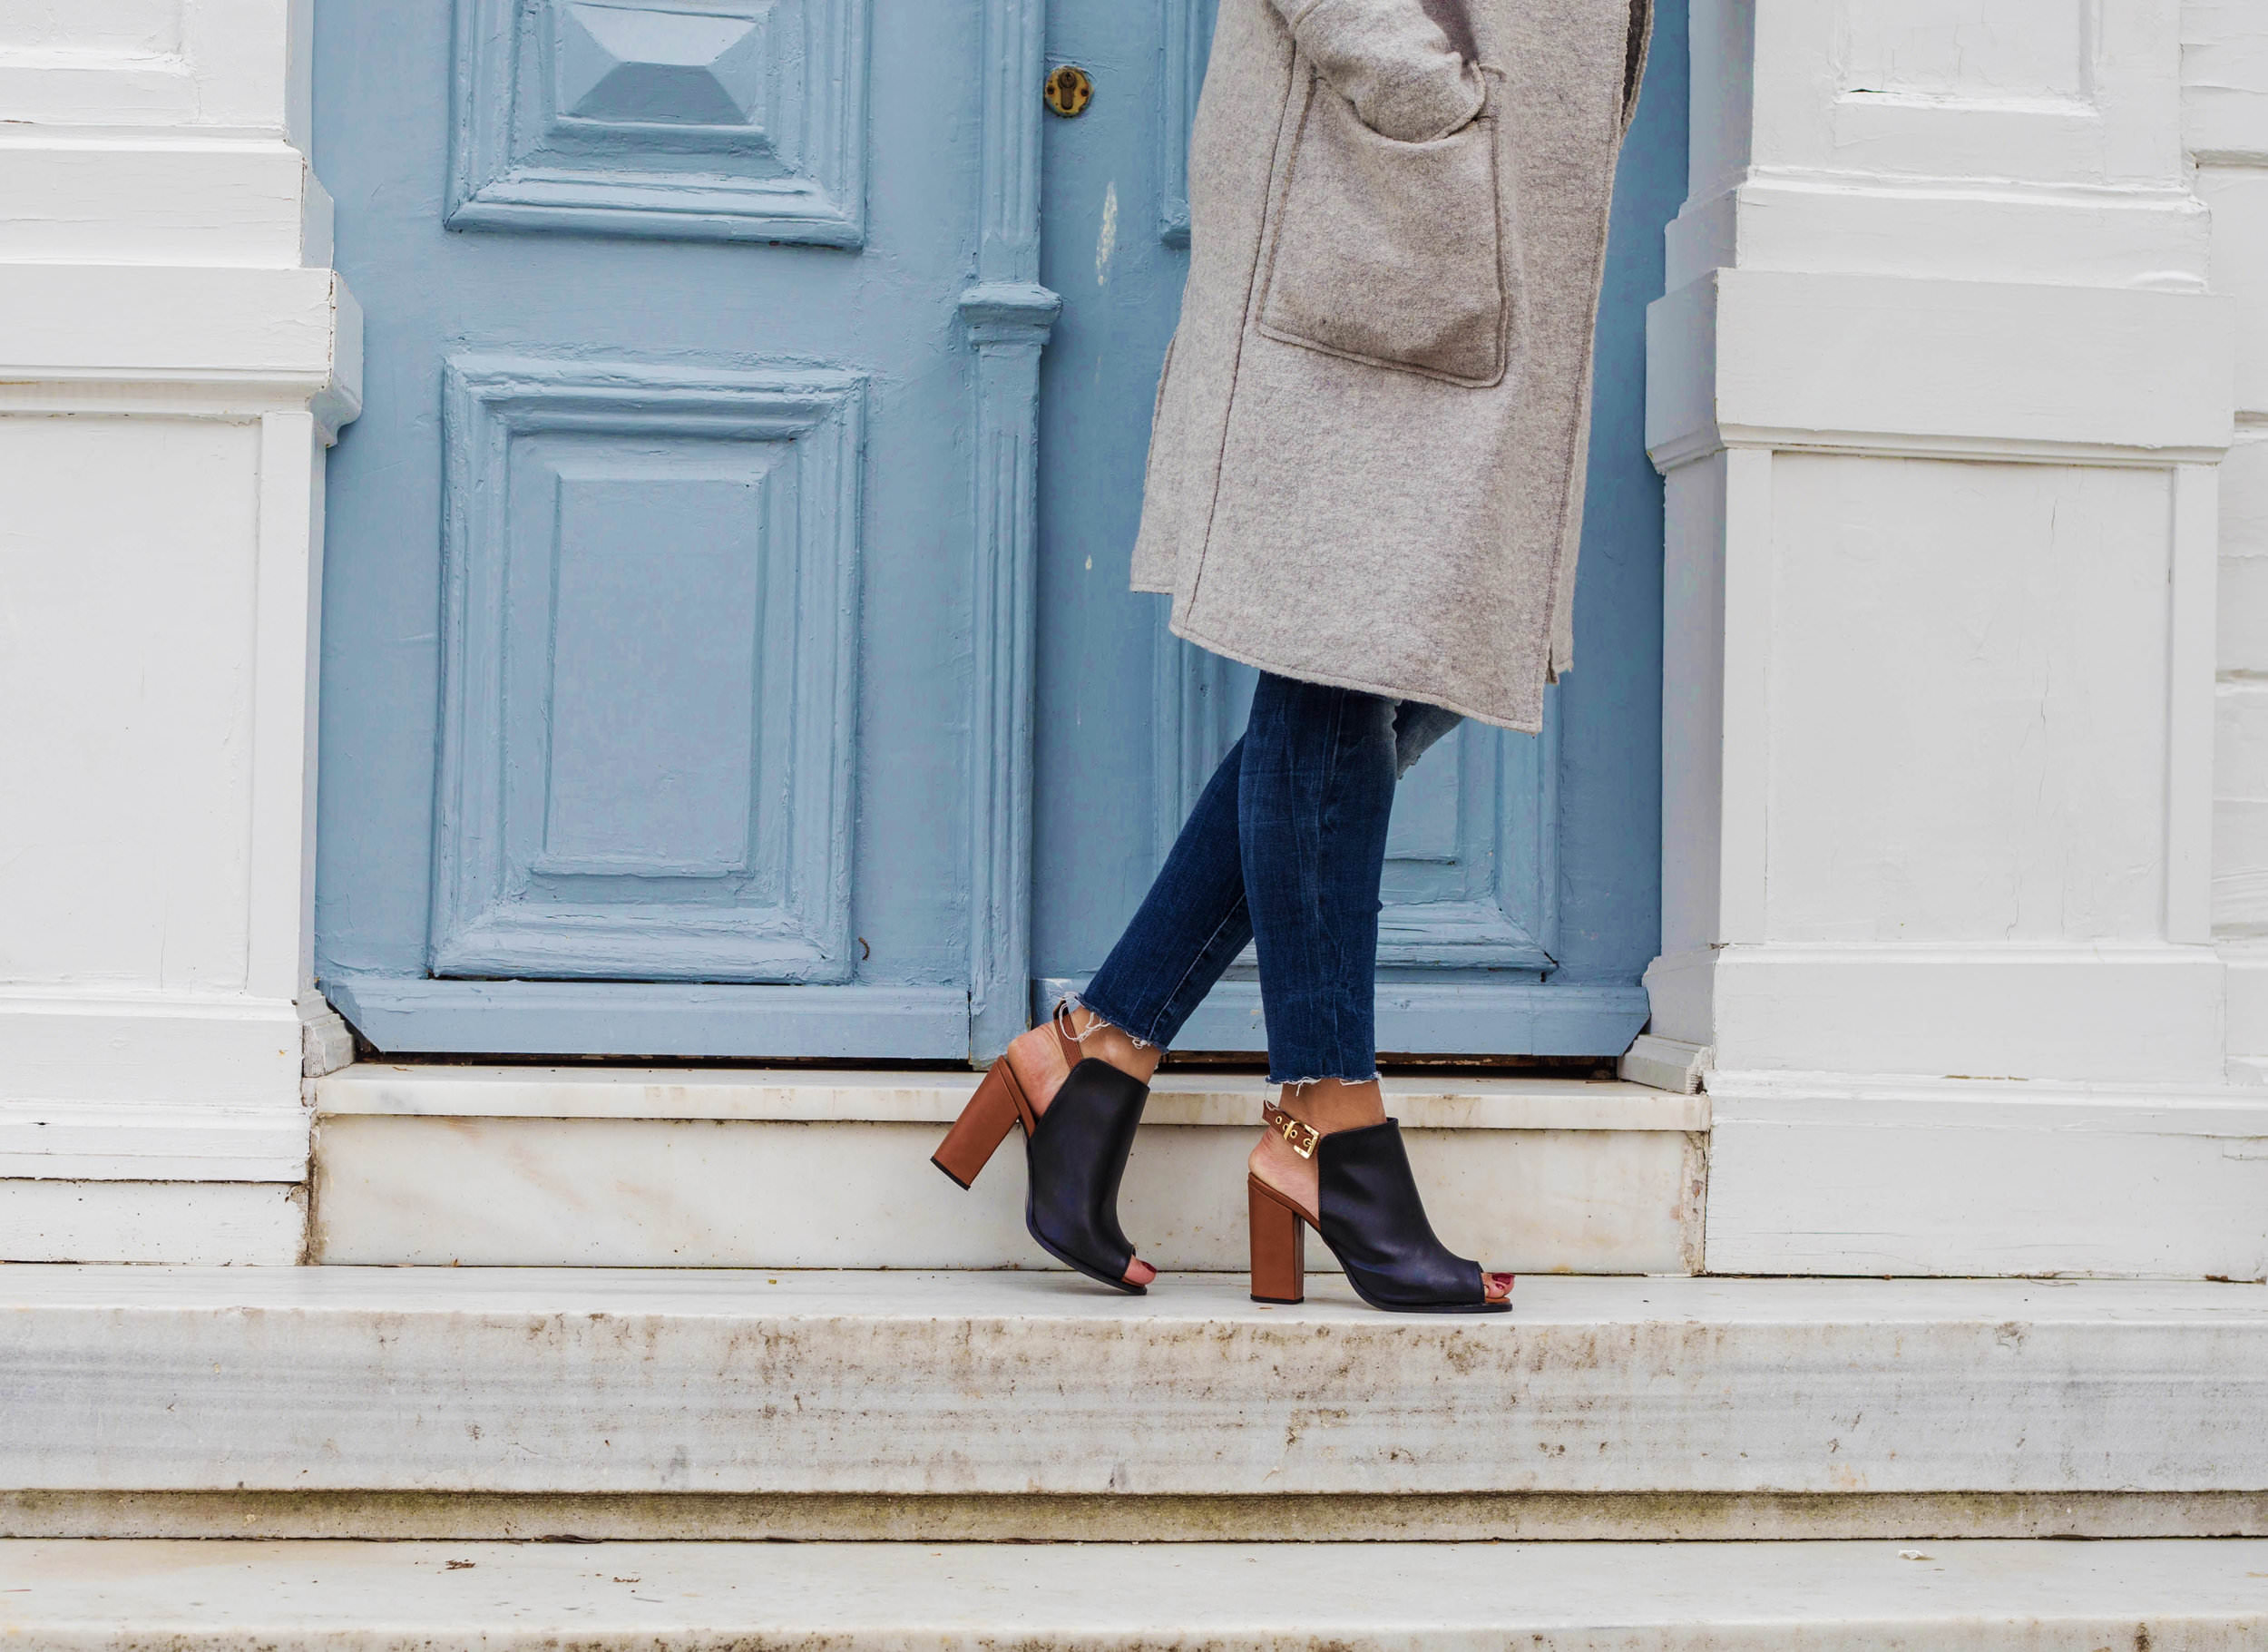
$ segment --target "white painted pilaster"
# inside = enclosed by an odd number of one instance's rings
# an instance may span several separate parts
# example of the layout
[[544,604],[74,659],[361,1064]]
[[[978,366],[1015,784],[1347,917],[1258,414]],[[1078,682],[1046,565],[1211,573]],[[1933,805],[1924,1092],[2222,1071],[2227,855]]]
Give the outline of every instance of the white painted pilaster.
[[1650,970],[1655,1035],[1715,1050],[1707,1266],[1720,1272],[2250,1273],[2268,1265],[2268,1167],[2257,1109],[2224,1106],[2223,964],[2212,943],[2213,664],[2222,462],[2232,443],[2238,305],[2221,290],[2213,207],[2184,147],[2184,14],[2176,0],[1695,0],[1692,197],[1669,237],[1669,292],[1652,314],[1649,447],[1669,479],[1663,958]]
[[73,5],[0,3],[0,753],[15,806],[0,815],[0,1259],[293,1261],[301,1251],[308,1129],[302,1070],[348,1054],[340,1026],[308,985],[316,637],[324,446],[357,408],[359,317],[329,265],[329,206],[306,164],[308,0],[80,0]]
[[2191,0],[2185,15],[2185,132],[2197,167],[2197,188],[2214,211],[2212,283],[2239,306],[2237,435],[2221,476],[2212,926],[2228,969],[2227,1031],[2231,1078],[2243,1082],[2268,1082],[2268,13],[2242,0]]

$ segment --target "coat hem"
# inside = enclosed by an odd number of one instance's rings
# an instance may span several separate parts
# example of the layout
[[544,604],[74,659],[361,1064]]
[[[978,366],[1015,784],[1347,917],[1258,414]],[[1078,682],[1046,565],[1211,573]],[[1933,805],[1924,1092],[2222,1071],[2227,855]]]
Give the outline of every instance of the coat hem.
[[1542,732],[1541,719],[1527,723],[1447,699],[1351,677],[1330,674],[1307,667],[1291,667],[1264,659],[1256,653],[1235,649],[1198,634],[1179,621],[1168,622],[1175,635],[1223,658],[1295,680],[1364,692],[1395,700],[1413,699],[1496,728],[1536,737]]
[[[1569,434],[1569,462],[1561,483],[1560,521],[1551,573],[1551,599],[1546,666],[1546,684],[1555,683],[1573,666],[1575,582],[1579,561],[1584,512],[1588,503],[1589,433],[1592,429],[1597,376],[1596,348],[1584,357],[1578,408]],[[1603,300],[1607,258],[1611,244],[1611,211],[1599,221],[1596,252],[1597,282],[1589,304],[1589,329],[1595,339]],[[1622,132],[1627,136],[1630,116],[1627,113]],[[1612,200],[1612,167],[1608,199]]]

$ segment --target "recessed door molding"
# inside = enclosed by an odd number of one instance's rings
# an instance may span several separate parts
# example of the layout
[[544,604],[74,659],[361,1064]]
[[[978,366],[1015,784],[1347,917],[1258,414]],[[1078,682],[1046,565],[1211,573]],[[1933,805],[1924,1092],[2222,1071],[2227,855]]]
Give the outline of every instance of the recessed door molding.
[[861,246],[865,239],[869,0],[457,0],[449,227],[460,230],[560,229],[610,235]]
[[430,970],[435,975],[832,983],[855,973],[850,906],[860,484],[865,377],[852,370],[583,357],[458,356],[445,368],[442,745],[435,797]]

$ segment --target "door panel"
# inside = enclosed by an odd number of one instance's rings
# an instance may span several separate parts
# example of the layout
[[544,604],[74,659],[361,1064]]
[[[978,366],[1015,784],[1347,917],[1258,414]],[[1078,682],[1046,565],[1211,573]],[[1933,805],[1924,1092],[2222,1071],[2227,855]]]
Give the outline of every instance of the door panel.
[[325,990],[384,1050],[965,1059],[969,1050],[971,718],[975,521],[977,361],[960,304],[979,262],[984,173],[997,123],[980,63],[998,0],[318,0],[318,163],[337,202],[337,261],[367,314],[367,405],[330,460],[317,960]]
[[446,368],[444,423],[447,464],[441,764],[431,966],[434,974],[836,982],[851,978],[849,796],[856,572],[861,376],[826,372],[740,373],[611,357],[567,365],[527,358],[455,357]]
[[[1170,636],[1164,599],[1127,593],[1153,391],[1188,266],[1187,143],[1216,0],[1164,0],[1154,9],[1100,0],[1053,0],[1050,59],[1086,66],[1099,88],[1087,114],[1047,127],[1042,279],[1064,297],[1064,311],[1043,372],[1039,758],[1035,828],[1035,1008],[1078,986],[1109,951],[1199,792],[1241,728],[1253,674]],[[1661,232],[1683,192],[1684,8],[1664,6],[1644,112],[1624,161],[1599,344],[1600,377],[1578,622],[1580,670],[1548,696],[1544,734],[1527,738],[1466,724],[1422,759],[1398,794],[1383,889],[1379,1012],[1381,1049],[1412,1053],[1618,1054],[1646,1021],[1638,974],[1657,948],[1660,491],[1641,441],[1643,306],[1660,292]],[[1182,1035],[1187,1049],[1258,1050],[1266,1044],[1249,951]]]
[[457,7],[455,126],[448,220],[454,227],[577,229],[596,233],[861,246],[865,237],[866,129],[865,97],[870,0],[466,0]]

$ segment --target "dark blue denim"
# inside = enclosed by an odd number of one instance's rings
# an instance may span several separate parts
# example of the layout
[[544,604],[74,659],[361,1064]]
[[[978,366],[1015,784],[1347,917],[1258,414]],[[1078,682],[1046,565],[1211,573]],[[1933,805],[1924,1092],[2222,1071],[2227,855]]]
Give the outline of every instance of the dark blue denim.
[[1459,719],[1435,708],[1263,673],[1246,732],[1209,781],[1136,915],[1080,998],[1090,1012],[1146,1043],[1166,1048],[1247,942],[1256,940],[1272,1083],[1332,1079],[1358,1083],[1376,1077],[1374,981],[1383,862],[1395,782],[1420,754]]

